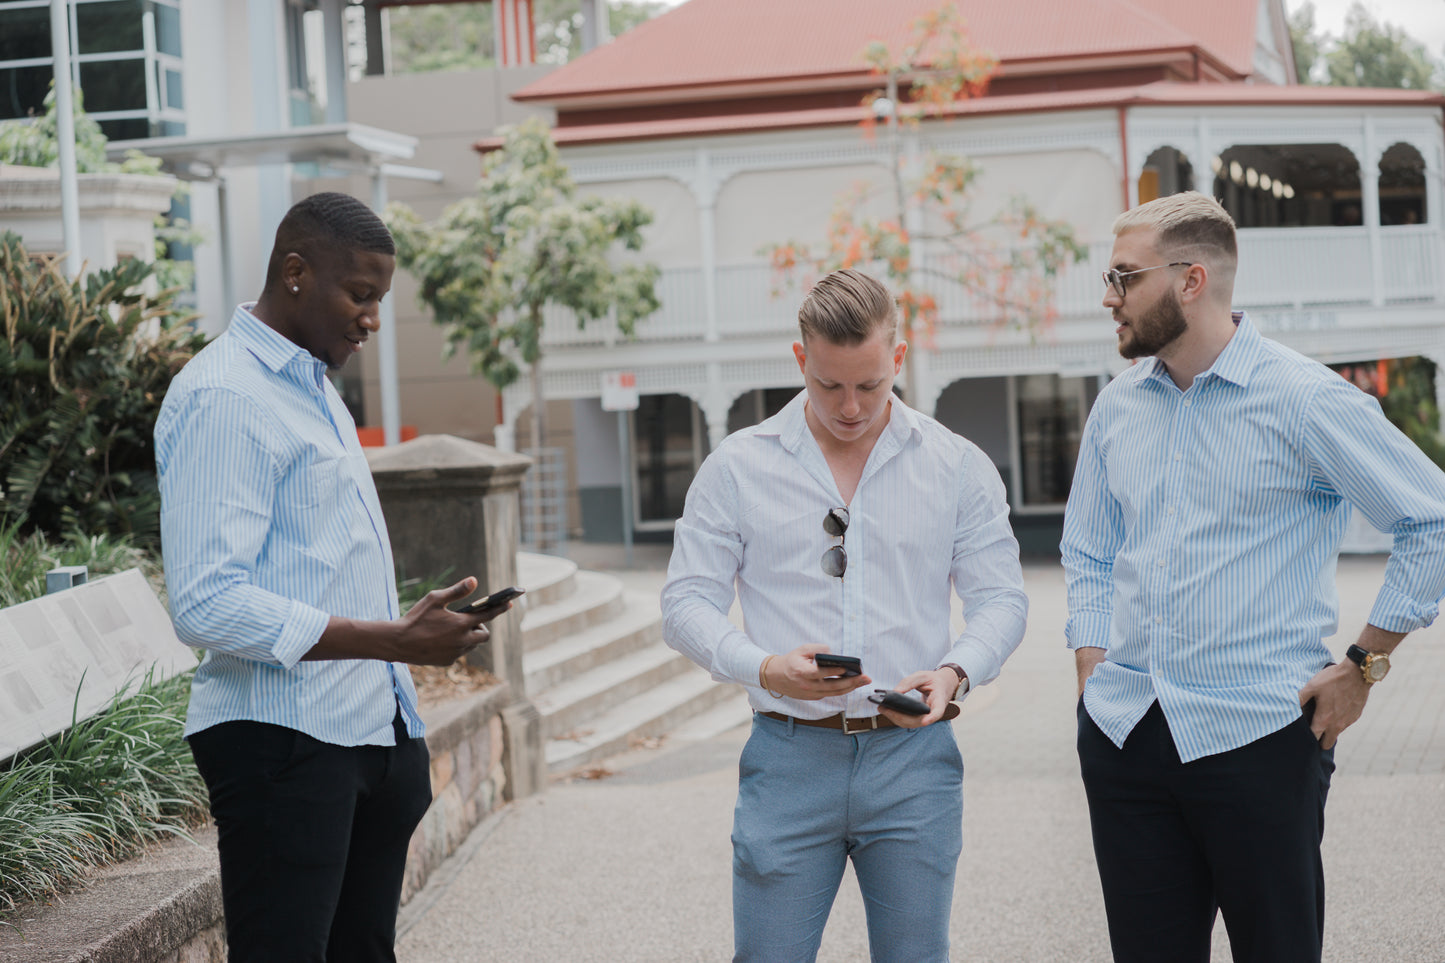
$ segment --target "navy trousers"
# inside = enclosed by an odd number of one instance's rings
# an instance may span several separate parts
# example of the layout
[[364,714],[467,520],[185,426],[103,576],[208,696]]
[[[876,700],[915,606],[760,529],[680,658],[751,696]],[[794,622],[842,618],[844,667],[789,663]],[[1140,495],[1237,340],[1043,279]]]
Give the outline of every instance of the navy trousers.
[[1119,749],[1093,723],[1079,700],[1078,748],[1115,963],[1208,963],[1216,911],[1223,914],[1235,963],[1318,963],[1321,957],[1324,916],[1324,879],[1320,854],[1326,797],[1334,768],[1333,751],[1322,750],[1304,718],[1241,748],[1181,763],[1161,708],[1156,701]]

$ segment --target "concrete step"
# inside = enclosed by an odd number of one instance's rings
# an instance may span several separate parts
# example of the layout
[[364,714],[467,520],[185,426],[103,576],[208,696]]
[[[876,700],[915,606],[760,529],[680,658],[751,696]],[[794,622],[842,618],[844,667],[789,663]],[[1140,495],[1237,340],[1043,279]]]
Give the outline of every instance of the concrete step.
[[738,727],[751,725],[753,712],[745,689],[739,686],[717,683],[718,687],[724,690],[726,694],[704,711],[681,721],[667,734],[670,742],[700,742],[713,738]]
[[611,619],[567,635],[539,648],[524,652],[525,685],[528,692],[538,693],[583,674],[607,662],[661,641],[662,633],[657,601],[650,593],[623,591],[623,610]]
[[518,551],[516,558],[518,585],[527,590],[525,600],[529,607],[547,605],[559,602],[577,589],[574,577],[579,568],[576,563],[563,557]]
[[600,573],[576,570],[569,579],[575,587],[572,592],[555,601],[538,604],[532,599],[521,623],[524,651],[536,651],[554,642],[621,615],[624,609],[623,586],[618,578]]
[[[620,703],[561,738],[554,737],[547,742],[546,751],[548,770],[554,775],[572,771],[628,750],[636,740],[667,735],[684,720],[700,718],[740,693],[739,687],[715,683],[706,672],[685,661],[684,672]],[[746,720],[746,714],[740,719],[735,701],[718,719],[731,717],[739,723]]]
[[695,667],[690,661],[659,642],[602,664],[582,674],[550,688],[533,694],[532,700],[543,719],[543,734],[550,739],[591,728],[591,721],[622,702],[647,691]]

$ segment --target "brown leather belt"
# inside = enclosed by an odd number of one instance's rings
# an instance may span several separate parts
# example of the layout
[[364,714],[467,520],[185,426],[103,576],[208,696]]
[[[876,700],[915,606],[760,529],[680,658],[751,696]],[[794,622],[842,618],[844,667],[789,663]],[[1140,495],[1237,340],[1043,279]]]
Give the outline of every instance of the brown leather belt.
[[878,729],[885,729],[897,727],[892,721],[880,715],[856,717],[846,717],[841,713],[818,719],[805,719],[771,711],[763,711],[758,713],[769,718],[804,726],[826,728],[850,734]]

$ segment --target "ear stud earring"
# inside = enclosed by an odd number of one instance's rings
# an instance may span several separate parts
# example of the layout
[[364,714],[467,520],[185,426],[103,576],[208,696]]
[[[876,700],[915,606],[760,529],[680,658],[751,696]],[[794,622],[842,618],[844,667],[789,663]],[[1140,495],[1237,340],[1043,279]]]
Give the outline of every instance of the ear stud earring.
[[299,293],[299,286],[297,286],[293,285],[292,289],[293,293]]

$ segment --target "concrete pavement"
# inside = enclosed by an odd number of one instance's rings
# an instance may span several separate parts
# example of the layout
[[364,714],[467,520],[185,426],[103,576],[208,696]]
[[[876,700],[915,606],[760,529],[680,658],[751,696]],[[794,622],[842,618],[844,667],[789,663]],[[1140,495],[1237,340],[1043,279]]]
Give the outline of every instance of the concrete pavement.
[[[511,961],[726,961],[731,956],[730,835],[737,757],[748,731],[744,724],[721,735],[690,739],[684,730],[653,749],[638,749],[607,762],[608,778],[559,782],[483,824],[401,916],[400,963]],[[997,681],[972,695],[954,724],[965,761],[965,845],[953,901],[953,960],[991,962],[1108,961],[1108,943],[1074,748],[1073,655],[1063,648],[1064,582],[1057,562],[1026,565],[1031,611],[1028,635]],[[1445,747],[1445,620],[1407,639],[1360,721],[1341,742],[1327,815],[1325,859],[1329,892],[1325,960],[1334,963],[1443,963],[1445,957]],[[1330,643],[1338,654],[1358,634],[1383,576],[1384,558],[1348,557],[1340,563],[1341,631]],[[850,963],[869,959],[862,903],[850,870],[836,901],[819,956],[821,963]],[[611,568],[634,588],[660,589],[666,553],[654,546],[637,546],[633,570],[616,570],[620,553],[580,546],[572,554],[584,567]],[[1230,960],[1222,924],[1217,927],[1213,960]]]

